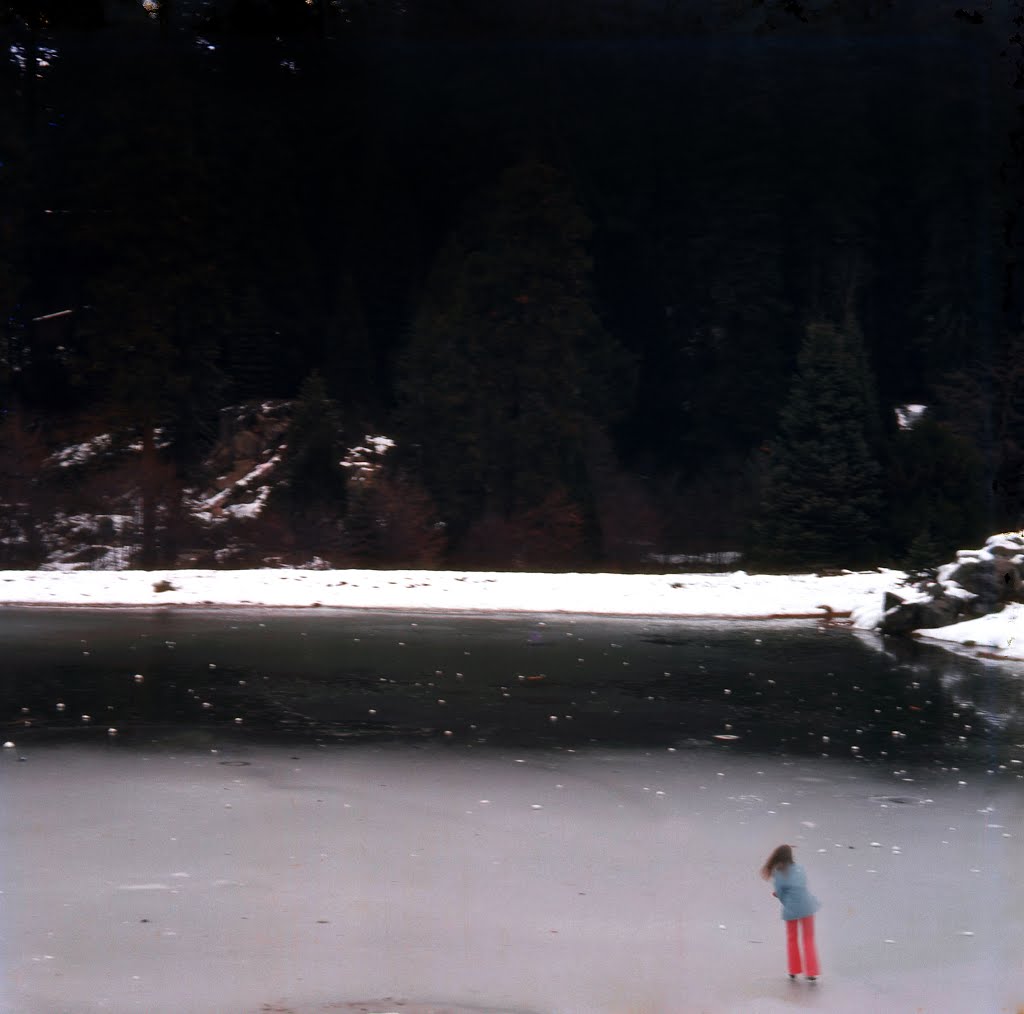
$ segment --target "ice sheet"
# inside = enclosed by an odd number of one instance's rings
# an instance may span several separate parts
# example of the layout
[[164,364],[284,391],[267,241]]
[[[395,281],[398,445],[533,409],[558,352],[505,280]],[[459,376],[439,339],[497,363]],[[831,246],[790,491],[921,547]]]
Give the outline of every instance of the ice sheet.
[[[498,1010],[544,1014],[777,1014],[797,1010],[939,1014],[1015,1013],[1024,1002],[1021,781],[1011,775],[931,771],[908,783],[886,771],[837,760],[798,761],[679,751],[511,752],[409,747],[247,748],[243,753],[141,753],[113,742],[106,749],[64,746],[0,756],[4,1011],[31,1014],[56,1011],[167,1014],[251,1014],[259,1012]],[[756,871],[770,849],[784,840],[793,843],[824,906],[817,919],[824,978],[815,985],[786,979],[779,907]]]

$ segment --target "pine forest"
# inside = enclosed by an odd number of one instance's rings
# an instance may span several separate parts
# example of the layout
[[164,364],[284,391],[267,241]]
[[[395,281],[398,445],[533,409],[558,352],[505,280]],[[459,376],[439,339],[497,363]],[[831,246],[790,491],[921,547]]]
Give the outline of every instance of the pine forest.
[[735,562],[767,570],[923,565],[993,532],[1021,528],[1024,511],[1024,335],[1018,274],[1024,141],[1020,27],[999,3],[982,15],[947,3],[630,0],[434,0],[5,0],[0,18],[0,568],[351,566],[507,570],[642,570]]

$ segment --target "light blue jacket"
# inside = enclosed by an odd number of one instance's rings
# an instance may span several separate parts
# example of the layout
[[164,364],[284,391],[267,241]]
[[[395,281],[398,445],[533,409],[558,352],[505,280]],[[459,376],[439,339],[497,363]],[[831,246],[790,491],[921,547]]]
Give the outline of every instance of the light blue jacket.
[[818,900],[808,892],[806,874],[801,865],[795,863],[787,867],[776,868],[772,877],[774,890],[782,906],[782,919],[787,921],[803,918],[814,914],[820,907]]

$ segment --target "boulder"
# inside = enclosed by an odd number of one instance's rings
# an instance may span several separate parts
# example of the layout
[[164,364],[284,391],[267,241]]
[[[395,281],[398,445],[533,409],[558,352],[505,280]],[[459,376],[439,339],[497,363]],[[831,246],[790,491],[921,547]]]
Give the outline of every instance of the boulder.
[[[908,634],[919,627],[918,602],[907,603],[900,600],[896,605],[887,605],[880,624],[880,629],[882,633],[895,635]],[[886,593],[886,603],[897,596]]]
[[1024,547],[1008,541],[995,541],[985,547],[992,556],[1005,559],[1011,559],[1024,553]]
[[949,625],[956,622],[962,618],[956,600],[943,597],[928,601],[916,603],[917,609],[917,625],[915,629],[935,628]]
[[996,583],[999,589],[1000,600],[1004,601],[1020,598],[1024,581],[1020,559],[996,558],[992,561],[994,566]]
[[883,601],[883,612],[888,612],[897,608],[905,604],[905,600],[895,593],[890,591],[885,591]]
[[914,630],[940,627],[1000,611],[1006,602],[1024,597],[1024,537],[1017,535],[1000,535],[991,537],[981,550],[958,550],[955,562],[939,566],[936,579],[926,579],[910,587],[907,594],[886,593],[883,604],[883,616],[879,625],[882,633],[905,634]]
[[970,592],[984,602],[994,602],[1000,599],[1000,586],[994,560],[966,560],[941,570],[941,583],[953,582]]

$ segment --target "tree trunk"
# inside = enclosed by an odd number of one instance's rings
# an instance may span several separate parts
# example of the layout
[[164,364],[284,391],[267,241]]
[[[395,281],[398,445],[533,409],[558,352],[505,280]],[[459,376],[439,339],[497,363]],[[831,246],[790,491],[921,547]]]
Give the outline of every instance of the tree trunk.
[[36,492],[33,488],[33,478],[36,473],[39,454],[32,454],[35,449],[31,437],[24,424],[24,416],[17,393],[12,396],[11,418],[13,459],[12,464],[12,497],[14,514],[27,548],[27,555],[21,562],[37,567],[42,560],[44,549],[36,521],[39,515]]

